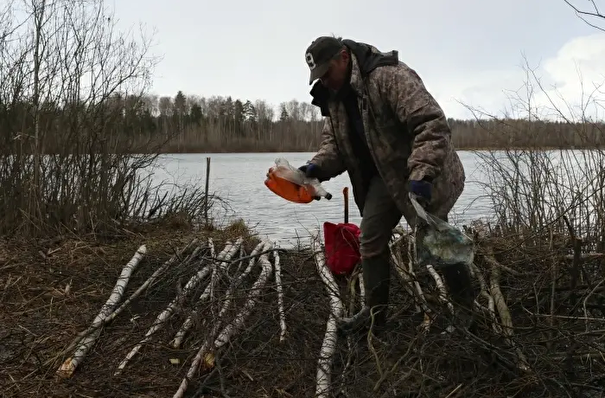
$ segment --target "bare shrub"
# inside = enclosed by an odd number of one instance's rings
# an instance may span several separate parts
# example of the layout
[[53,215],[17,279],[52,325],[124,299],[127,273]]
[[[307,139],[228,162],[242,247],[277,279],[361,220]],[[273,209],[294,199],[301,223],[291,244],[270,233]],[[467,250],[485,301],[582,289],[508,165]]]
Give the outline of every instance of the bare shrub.
[[[483,150],[474,152],[481,159],[479,163],[485,190],[493,205],[494,217],[491,221],[505,231],[518,234],[540,233],[545,230],[566,231],[571,227],[576,235],[583,236],[586,243],[601,244],[605,232],[601,226],[605,224],[605,153],[603,149],[604,123],[591,116],[591,110],[598,116],[603,94],[602,86],[598,85],[585,95],[581,103],[575,106],[549,93],[535,71],[526,63],[524,67],[527,77],[523,93],[516,92],[511,98],[515,108],[514,113],[500,117],[469,107],[478,118],[478,123],[486,126],[483,133],[491,140],[507,141],[509,146],[501,150]],[[544,144],[540,129],[547,118],[559,127],[553,130],[558,147]],[[546,99],[548,105],[541,105],[538,101],[539,97]]]
[[[516,93],[511,97],[515,112],[500,117],[469,107],[478,117],[487,139],[508,142],[508,149],[477,151],[485,190],[493,205],[494,214],[489,224],[476,223],[466,230],[474,235],[477,250],[474,271],[482,290],[475,302],[477,309],[497,306],[498,301],[506,307],[505,315],[498,309],[501,320],[493,322],[495,332],[509,330],[509,348],[501,354],[527,358],[529,366],[523,371],[515,370],[515,379],[526,393],[542,394],[546,391],[560,395],[574,396],[579,393],[585,396],[603,392],[600,379],[594,377],[595,367],[601,367],[604,352],[599,341],[605,316],[603,304],[605,221],[603,123],[601,116],[603,92],[599,84],[583,95],[581,103],[575,106],[561,96],[554,96],[526,61],[524,68],[527,74],[523,94]],[[540,129],[547,117],[558,124],[555,141],[560,146],[545,145]],[[495,355],[498,343],[488,349]]]
[[70,0],[38,1],[10,2],[0,16],[0,206],[2,212],[0,233],[17,233],[27,235],[53,233],[67,229],[73,231],[98,231],[123,224],[134,219],[140,220],[167,213],[162,210],[194,212],[205,205],[203,193],[195,188],[184,197],[163,197],[158,195],[158,189],[141,172],[154,163],[163,142],[140,140],[147,127],[148,115],[144,112],[143,97],[149,85],[151,73],[158,59],[150,54],[152,41],[142,32],[140,37],[117,31],[113,16],[101,0],[82,1]]

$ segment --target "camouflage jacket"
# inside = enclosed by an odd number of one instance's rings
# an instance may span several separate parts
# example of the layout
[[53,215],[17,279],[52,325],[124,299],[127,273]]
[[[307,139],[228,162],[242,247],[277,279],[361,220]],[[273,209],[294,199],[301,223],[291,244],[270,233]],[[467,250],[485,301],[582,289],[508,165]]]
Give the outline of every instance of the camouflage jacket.
[[[427,177],[433,181],[433,195],[429,211],[439,216],[446,216],[464,189],[465,173],[451,140],[451,132],[442,109],[428,91],[415,71],[399,60],[396,50],[385,55],[372,46],[348,40],[343,40],[351,52],[352,65],[350,83],[357,95],[364,126],[366,140],[379,173],[400,210],[405,215],[410,205],[408,194],[408,180],[413,179],[419,180]],[[319,106],[325,119],[320,148],[310,162],[319,166],[326,178],[332,178],[348,170],[356,203],[362,214],[366,194],[361,171],[363,166],[356,161],[349,138],[347,116],[343,104],[335,99],[318,81],[311,91],[314,105]]]

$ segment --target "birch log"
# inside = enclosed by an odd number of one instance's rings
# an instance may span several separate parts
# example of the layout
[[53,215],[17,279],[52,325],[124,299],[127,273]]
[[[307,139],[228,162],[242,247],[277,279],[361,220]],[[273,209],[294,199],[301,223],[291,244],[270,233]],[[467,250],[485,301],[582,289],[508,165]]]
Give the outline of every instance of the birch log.
[[[165,310],[160,313],[141,341],[137,345],[136,344],[119,365],[117,371],[113,374],[118,376],[128,363],[138,352],[141,349],[142,345],[148,342],[153,334],[157,332],[182,304],[190,292],[210,273],[211,269],[209,266],[204,266],[194,275],[190,279],[183,289],[172,301]],[[231,243],[228,242],[222,253],[224,253],[231,247]]]
[[[78,334],[72,342],[63,352],[71,352],[82,339],[83,338],[91,333],[95,332],[98,327],[103,326],[111,322],[136,298],[146,289],[147,289],[156,278],[170,266],[174,264],[180,256],[192,246],[198,243],[198,239],[195,238],[185,247],[178,253],[174,255],[159,268],[119,307],[103,320],[102,324],[94,324]],[[44,364],[46,365],[55,360],[51,359]]]
[[[412,256],[411,250],[413,242],[411,236],[401,232],[401,236],[392,243],[390,244],[391,256],[394,265],[398,275],[404,283],[404,287],[409,294],[413,297],[415,297],[424,303],[424,296],[419,297],[417,290],[415,288],[410,272],[405,267],[398,248],[397,249],[397,244],[401,241],[407,238],[408,248],[408,255]],[[412,267],[413,261],[413,257],[410,257],[410,267]],[[415,304],[417,312],[421,311],[420,307],[416,304]]]
[[326,266],[323,252],[318,235],[313,241],[312,247],[314,251],[317,270],[328,292],[330,299],[330,314],[327,321],[326,330],[319,356],[316,379],[316,392],[315,397],[322,398],[326,398],[330,396],[329,391],[329,387],[331,380],[331,369],[337,342],[337,327],[336,323],[337,319],[341,318],[343,313],[343,305],[340,298],[339,289],[330,271]]
[[[238,313],[233,321],[225,327],[215,341],[215,349],[218,349],[228,342],[236,330],[240,329],[244,322],[251,312],[257,301],[260,294],[272,272],[272,266],[268,258],[268,254],[262,254],[259,261],[262,266],[262,270],[257,280],[253,285],[242,310]],[[266,242],[265,247],[265,251],[273,249],[270,242]]]
[[219,313],[219,321],[223,317],[228,307],[231,302],[233,291],[242,283],[245,278],[251,271],[256,261],[256,256],[259,252],[264,251],[264,248],[267,244],[266,240],[258,244],[252,252],[250,256],[251,256],[249,263],[245,270],[237,277],[229,288],[225,296],[225,300],[223,302],[222,307]]
[[501,334],[502,331],[497,320],[495,309],[495,303],[494,299],[490,294],[484,277],[482,273],[474,263],[473,263],[471,267],[473,270],[474,274],[479,282],[481,291],[480,295],[486,299],[488,304],[486,308],[476,300],[474,302],[475,306],[481,310],[487,313],[492,321],[492,327],[496,334]]
[[[218,261],[213,261],[213,270],[214,276],[198,299],[198,303],[202,303],[214,294],[213,293],[214,285],[217,280],[216,274],[217,270],[223,270],[227,267],[225,264],[232,259],[233,255],[235,254],[242,243],[243,239],[239,238],[233,246],[231,246],[227,252],[222,252],[218,257]],[[186,334],[193,324],[193,320],[197,315],[197,310],[194,309],[184,322],[181,327],[177,332],[172,342],[172,346],[175,348],[180,348]]]
[[362,307],[365,305],[365,290],[363,278],[363,273],[360,273],[358,276],[358,280],[360,292],[360,303]]
[[280,321],[280,342],[284,341],[286,337],[286,327],[284,306],[283,299],[283,289],[281,277],[281,269],[279,253],[276,249],[273,253],[274,259],[275,276],[276,286],[278,297],[278,310]]
[[432,265],[428,264],[426,267],[428,271],[433,278],[435,282],[437,288],[439,292],[439,299],[442,303],[446,305],[451,314],[454,314],[454,309],[453,305],[447,296],[447,290],[443,281],[441,277]]
[[500,269],[497,265],[492,263],[491,265],[490,284],[490,291],[491,295],[494,299],[495,306],[497,310],[502,323],[502,329],[505,340],[511,348],[513,348],[517,356],[519,369],[526,371],[530,369],[527,359],[521,350],[513,340],[513,324],[511,315],[499,285]]
[[[405,288],[411,296],[416,298],[417,304],[416,308],[417,308],[418,313],[421,309],[424,313],[424,319],[420,327],[422,330],[426,331],[430,328],[431,320],[429,315],[431,312],[428,305],[420,284],[417,282],[414,271],[415,257],[415,243],[413,237],[408,234],[407,241],[408,267],[406,268],[400,255],[400,252],[395,248],[395,253],[391,252],[391,257],[395,265],[397,273],[403,281]],[[397,240],[398,241],[403,240],[404,236]]]
[[[266,252],[260,256],[259,262],[262,264],[262,271],[252,288],[243,309],[238,313],[233,321],[225,327],[217,338],[213,342],[212,340],[221,326],[221,318],[217,320],[210,335],[210,339],[206,340],[202,346],[198,351],[186,375],[173,398],[182,398],[188,387],[190,381],[194,376],[200,365],[203,360],[209,363],[209,353],[213,350],[218,349],[228,342],[235,331],[240,328],[252,309],[261,290],[270,276],[272,268]],[[270,249],[272,245],[268,242],[263,242],[264,249]]]
[[[157,281],[160,275],[166,271],[169,267],[173,265],[178,264],[177,261],[180,256],[174,255],[151,275],[129,298],[115,311],[108,317],[107,322],[114,320],[130,303],[140,295],[153,284]],[[199,251],[203,250],[203,246],[198,246],[187,260],[193,260]],[[181,251],[181,254],[185,252],[189,246],[197,243],[198,239],[196,238],[186,247]]]
[[67,358],[56,372],[60,377],[67,378],[71,377],[79,364],[81,363],[91,347],[100,335],[101,331],[100,327],[123,296],[125,290],[131,275],[145,255],[147,250],[145,245],[141,245],[128,263],[124,267],[107,301],[93,321],[92,326],[94,333],[89,334],[80,341],[72,357]]

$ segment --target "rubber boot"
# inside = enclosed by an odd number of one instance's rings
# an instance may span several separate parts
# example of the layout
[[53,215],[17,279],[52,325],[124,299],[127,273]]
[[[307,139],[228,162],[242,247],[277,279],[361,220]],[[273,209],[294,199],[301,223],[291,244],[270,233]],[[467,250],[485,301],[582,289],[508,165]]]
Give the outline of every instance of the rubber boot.
[[387,307],[389,299],[390,279],[390,263],[387,256],[378,256],[372,258],[362,259],[362,267],[366,304],[364,308],[350,318],[343,318],[339,323],[338,327],[341,332],[347,334],[369,327],[372,323],[372,313],[374,318],[372,331],[378,335],[384,328],[387,316]]
[[476,328],[473,309],[474,301],[476,294],[468,267],[464,264],[456,264],[441,268],[443,276],[451,297],[461,318],[459,321],[461,326],[465,327],[474,333]]

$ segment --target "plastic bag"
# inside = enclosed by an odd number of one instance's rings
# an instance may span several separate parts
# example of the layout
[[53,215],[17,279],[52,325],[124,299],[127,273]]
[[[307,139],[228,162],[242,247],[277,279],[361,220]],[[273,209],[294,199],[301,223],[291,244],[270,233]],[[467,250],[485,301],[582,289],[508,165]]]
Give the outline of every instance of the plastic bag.
[[318,179],[310,179],[306,177],[304,172],[294,167],[284,158],[278,158],[275,162],[275,166],[271,167],[268,172],[266,177],[265,184],[271,191],[285,199],[297,203],[308,203],[314,200],[318,200],[323,197],[330,200],[332,195],[324,189]]
[[409,196],[412,204],[417,214],[427,225],[421,227],[427,229],[422,242],[416,242],[417,248],[418,264],[423,265],[429,264],[437,268],[460,264],[471,266],[474,260],[474,241],[459,229],[436,217],[426,212],[424,208],[417,201],[414,194],[410,193]]

